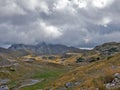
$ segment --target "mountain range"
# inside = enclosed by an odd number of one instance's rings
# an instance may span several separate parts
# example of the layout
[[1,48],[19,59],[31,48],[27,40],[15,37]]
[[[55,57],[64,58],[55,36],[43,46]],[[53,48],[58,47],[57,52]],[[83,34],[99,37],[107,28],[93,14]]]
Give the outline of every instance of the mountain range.
[[96,47],[91,50],[80,49],[76,47],[70,47],[65,45],[57,44],[52,44],[42,43],[35,45],[31,45],[19,44],[15,44],[11,45],[8,49],[0,48],[0,53],[11,54],[9,53],[13,54],[12,53],[14,54],[15,53],[19,55],[19,54],[22,55],[32,54],[37,55],[58,55],[67,53],[71,52],[72,53],[86,53],[90,51],[97,52],[101,53],[100,54],[108,56],[118,52],[120,52],[120,43],[118,42],[107,42],[109,43],[105,43],[101,45],[96,46]]
[[22,50],[38,55],[43,55],[50,54],[48,55],[53,54],[62,54],[68,52],[75,51],[79,51],[80,49],[73,47],[69,47],[64,45],[58,44],[54,44],[40,43],[41,44],[34,45],[30,45],[18,44],[14,44],[10,46],[12,47],[9,47],[9,50],[17,51],[18,50]]

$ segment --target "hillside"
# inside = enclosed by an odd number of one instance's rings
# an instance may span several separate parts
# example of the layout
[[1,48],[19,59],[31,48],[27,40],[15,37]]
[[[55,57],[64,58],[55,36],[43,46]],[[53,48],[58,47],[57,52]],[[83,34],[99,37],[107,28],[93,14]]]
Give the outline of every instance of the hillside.
[[[21,44],[13,45],[8,49],[0,48],[0,86],[0,90],[12,90],[16,89],[21,90],[69,90],[110,90],[108,89],[119,90],[120,88],[120,58],[120,44],[115,42],[109,42],[111,43],[106,43],[95,47],[94,49],[90,50],[84,50],[78,49],[74,47],[70,47],[62,45],[53,45],[49,44],[49,45],[45,44],[45,43],[37,45],[25,45]],[[52,53],[49,52],[51,51]]]
[[102,55],[107,56],[114,54],[118,52],[120,52],[120,43],[116,42],[108,42],[110,43],[105,43],[101,45],[95,47],[94,50],[95,50],[101,53]]
[[[80,66],[69,72],[60,77],[58,80],[56,80],[51,88],[53,88],[53,90],[84,90],[82,89],[89,90],[107,90],[111,89],[118,90],[120,89],[119,86],[120,88],[120,78],[113,77],[118,74],[119,77],[120,73],[120,54],[116,54],[115,56],[112,56],[103,60],[92,63],[85,66]],[[117,81],[114,80],[117,79]]]

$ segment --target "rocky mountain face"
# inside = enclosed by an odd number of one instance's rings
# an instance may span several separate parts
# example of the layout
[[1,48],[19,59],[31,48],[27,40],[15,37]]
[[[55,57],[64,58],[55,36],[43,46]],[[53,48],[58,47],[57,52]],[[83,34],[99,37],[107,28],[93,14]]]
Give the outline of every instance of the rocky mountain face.
[[40,43],[42,44],[33,45],[29,45],[19,44],[15,44],[13,45],[8,49],[13,50],[24,50],[28,51],[37,55],[40,55],[43,54],[41,55],[46,54],[62,54],[66,52],[73,51],[79,51],[79,49],[74,47],[69,47],[64,45],[56,44],[52,44]]
[[109,58],[114,55],[118,53],[120,53],[120,43],[114,42],[108,42],[110,43],[105,43],[101,45],[96,46],[94,49],[90,50],[85,53],[81,53],[84,55],[82,57],[78,58],[77,57],[76,63],[87,62],[91,62],[89,63],[94,62],[100,60],[101,60],[107,57],[108,58]]
[[114,42],[108,42],[110,43],[105,43],[101,45],[95,47],[94,50],[99,52],[103,55],[107,56],[112,55],[116,53],[120,52],[120,43]]

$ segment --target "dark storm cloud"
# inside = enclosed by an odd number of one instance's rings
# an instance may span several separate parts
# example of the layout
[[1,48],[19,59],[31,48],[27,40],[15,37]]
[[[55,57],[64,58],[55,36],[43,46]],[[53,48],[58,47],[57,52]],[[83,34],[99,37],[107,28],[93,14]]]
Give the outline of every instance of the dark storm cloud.
[[8,44],[18,43],[31,44],[36,44],[36,43],[44,41],[50,43],[57,43],[75,46],[86,47],[92,47],[98,44],[111,41],[119,41],[120,35],[120,17],[119,19],[120,13],[120,5],[119,7],[120,1],[118,0],[0,0],[0,41],[1,45]]

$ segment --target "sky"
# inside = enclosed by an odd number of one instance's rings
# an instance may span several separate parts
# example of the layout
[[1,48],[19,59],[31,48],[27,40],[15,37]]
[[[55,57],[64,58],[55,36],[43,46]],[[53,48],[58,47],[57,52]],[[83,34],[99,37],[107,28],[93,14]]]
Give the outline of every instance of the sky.
[[36,44],[42,42],[44,42],[56,44],[64,44],[64,45],[90,48],[102,43],[115,41],[120,42],[120,0],[0,0],[0,46],[6,46],[10,44]]

